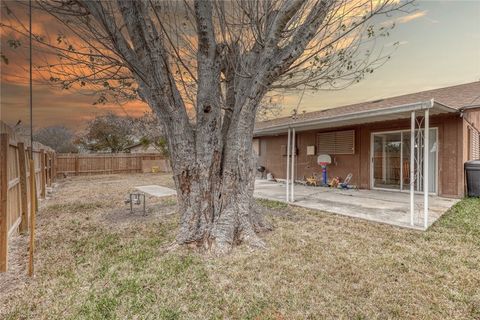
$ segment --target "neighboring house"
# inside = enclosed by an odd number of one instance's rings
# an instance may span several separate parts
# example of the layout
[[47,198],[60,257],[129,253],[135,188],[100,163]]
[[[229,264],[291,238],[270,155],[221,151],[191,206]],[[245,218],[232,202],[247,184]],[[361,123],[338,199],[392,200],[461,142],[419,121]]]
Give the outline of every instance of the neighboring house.
[[[326,154],[331,155],[332,163],[327,167],[328,179],[338,176],[344,178],[351,172],[353,177],[350,183],[364,189],[376,189],[404,191],[410,190],[410,174],[414,176],[414,188],[417,193],[423,191],[423,171],[428,172],[428,184],[429,192],[441,196],[458,198],[464,196],[464,163],[469,160],[480,158],[480,81],[471,83],[410,94],[297,115],[295,119],[287,117],[255,123],[253,147],[258,156],[258,164],[263,166],[278,179],[285,179],[287,170],[288,132],[294,137],[296,153],[289,157],[294,159],[294,179],[298,181],[321,171],[321,167],[317,163],[317,155]],[[423,149],[426,120],[428,120],[428,153]],[[413,157],[411,157],[411,132],[414,132],[414,140]],[[425,156],[429,159],[427,163],[422,162]]]
[[153,144],[149,144],[147,145],[143,143],[138,143],[134,144],[125,148],[125,152],[136,153],[159,153],[159,149],[158,151]]

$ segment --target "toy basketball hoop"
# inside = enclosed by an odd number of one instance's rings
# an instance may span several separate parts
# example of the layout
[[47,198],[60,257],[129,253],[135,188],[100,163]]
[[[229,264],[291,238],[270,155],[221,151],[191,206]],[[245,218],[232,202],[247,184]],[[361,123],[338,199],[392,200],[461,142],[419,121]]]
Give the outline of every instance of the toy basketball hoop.
[[327,168],[326,170],[327,165],[331,164],[331,157],[328,155],[319,155],[317,158],[317,162],[322,168],[323,185],[325,186],[328,185],[327,178]]
[[331,157],[328,155],[319,155],[317,158],[317,163],[321,166],[328,166],[326,165],[331,164]]

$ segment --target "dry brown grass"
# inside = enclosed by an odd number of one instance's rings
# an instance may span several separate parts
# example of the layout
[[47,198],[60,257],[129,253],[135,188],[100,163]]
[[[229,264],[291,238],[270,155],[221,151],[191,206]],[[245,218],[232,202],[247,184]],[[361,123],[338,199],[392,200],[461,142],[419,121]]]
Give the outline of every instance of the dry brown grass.
[[[270,248],[256,252],[242,245],[228,256],[215,259],[182,248],[171,251],[167,250],[174,239],[177,223],[174,199],[148,198],[149,215],[129,214],[123,201],[127,192],[137,185],[148,184],[172,185],[171,177],[150,175],[75,177],[63,182],[50,200],[44,203],[38,217],[38,247],[35,280],[8,275],[0,277],[10,277],[10,289],[0,294],[1,317],[12,319],[34,318],[43,319],[194,319],[218,318],[241,319],[303,319],[307,318],[358,319],[480,319],[480,200],[464,200],[425,233],[262,201],[257,208],[267,214],[276,228],[264,236]],[[18,248],[22,248],[23,239],[18,237]],[[23,272],[25,268],[17,267],[16,272]]]

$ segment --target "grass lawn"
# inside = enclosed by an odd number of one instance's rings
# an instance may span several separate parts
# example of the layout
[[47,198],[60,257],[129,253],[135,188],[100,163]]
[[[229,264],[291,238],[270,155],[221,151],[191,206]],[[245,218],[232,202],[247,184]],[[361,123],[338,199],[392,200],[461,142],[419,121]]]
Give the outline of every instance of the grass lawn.
[[301,319],[407,319],[480,319],[480,199],[467,199],[460,202],[426,232],[415,231],[263,201],[257,203],[258,209],[266,213],[276,229],[263,235],[270,248],[263,251],[253,251],[242,245],[226,257],[214,259],[184,248],[171,249],[177,227],[174,199],[147,198],[148,215],[130,214],[123,200],[133,186],[151,184],[173,185],[169,176],[141,175],[111,175],[70,178],[62,182],[50,200],[43,203],[38,218],[38,244],[35,279],[25,278],[26,237],[16,237],[12,242],[12,272],[0,276],[0,319]]

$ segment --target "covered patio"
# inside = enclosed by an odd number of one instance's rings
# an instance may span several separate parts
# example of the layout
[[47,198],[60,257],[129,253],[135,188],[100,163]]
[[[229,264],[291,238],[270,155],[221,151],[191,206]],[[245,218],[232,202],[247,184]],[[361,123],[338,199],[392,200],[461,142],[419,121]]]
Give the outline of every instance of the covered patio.
[[[400,192],[377,190],[344,190],[325,187],[316,187],[300,185],[295,185],[295,201],[287,203],[298,206],[327,212],[403,227],[424,230],[424,226],[423,194],[415,194],[414,201],[413,225],[411,224],[410,197],[409,192]],[[286,186],[284,182],[275,182],[264,180],[255,180],[255,197],[277,201],[286,202],[285,191]],[[459,200],[429,195],[429,211],[428,226],[432,225],[437,219]]]
[[[257,126],[255,134],[263,140],[272,142],[270,152],[264,151],[259,164],[274,174],[277,179],[285,180],[287,184],[279,185],[257,181],[256,194],[261,197],[287,202],[313,209],[317,209],[395,225],[425,230],[449,208],[454,204],[455,200],[439,197],[451,182],[455,183],[448,174],[452,167],[446,167],[449,135],[444,121],[458,110],[439,103],[433,99],[400,104],[398,100],[388,101],[383,107],[373,106],[384,101],[361,104],[352,110],[346,107],[340,109],[338,113],[327,115],[329,110],[311,118],[294,116],[265,127]],[[305,182],[310,175],[319,171],[320,166],[323,171],[322,185],[329,185],[332,178],[344,179],[349,176],[345,184],[363,189],[359,191],[302,187],[296,182]],[[439,172],[444,172],[442,191],[439,193]],[[275,152],[275,141],[282,144],[280,154]],[[430,117],[434,116],[432,127]],[[439,160],[444,168],[440,169]],[[354,182],[349,181],[353,176]],[[327,178],[326,167],[329,173]]]

